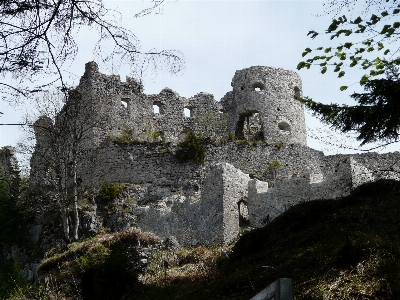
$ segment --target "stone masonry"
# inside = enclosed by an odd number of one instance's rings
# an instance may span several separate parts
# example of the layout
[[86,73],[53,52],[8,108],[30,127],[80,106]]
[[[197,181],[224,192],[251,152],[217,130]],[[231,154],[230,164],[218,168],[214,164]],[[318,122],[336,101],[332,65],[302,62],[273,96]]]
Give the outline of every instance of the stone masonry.
[[[120,230],[134,226],[162,237],[175,236],[180,243],[187,245],[228,243],[236,239],[242,226],[259,227],[264,226],[292,206],[300,202],[318,199],[332,199],[350,194],[352,189],[365,182],[386,178],[400,179],[400,152],[381,154],[373,153],[328,156],[306,145],[306,129],[303,105],[297,100],[302,94],[301,79],[295,72],[267,67],[252,67],[235,72],[232,83],[233,90],[227,93],[219,102],[211,94],[201,93],[187,99],[167,87],[154,96],[143,93],[143,86],[134,79],[128,77],[126,82],[121,82],[119,76],[100,74],[96,63],[89,62],[75,92],[79,96],[71,100],[82,104],[82,113],[67,124],[87,128],[78,166],[78,178],[82,189],[95,189],[105,182],[127,183],[136,186],[131,191],[130,197],[135,200],[130,209],[131,218],[120,218],[127,221],[116,226]],[[46,135],[46,128],[60,125],[64,109],[54,123],[45,118],[40,118],[36,124],[37,145],[31,160],[31,181],[39,185],[43,176],[48,173],[54,145]],[[183,140],[190,130],[204,138],[207,153],[204,164],[198,165],[193,162],[179,164],[174,154],[178,143]],[[281,167],[274,170],[271,166],[277,163]],[[123,138],[129,138],[127,142],[121,142]]]

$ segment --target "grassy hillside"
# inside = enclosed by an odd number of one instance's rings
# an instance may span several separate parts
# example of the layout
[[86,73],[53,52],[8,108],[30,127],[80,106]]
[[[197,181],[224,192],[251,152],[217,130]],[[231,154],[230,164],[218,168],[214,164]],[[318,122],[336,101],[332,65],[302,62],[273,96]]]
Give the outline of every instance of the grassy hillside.
[[144,286],[130,295],[129,299],[249,299],[279,277],[288,277],[293,279],[295,299],[400,299],[400,182],[382,180],[358,188],[351,196],[338,200],[311,201],[293,207],[264,228],[255,230],[243,235],[234,246],[229,260],[223,261],[221,257],[216,260],[217,270],[210,268],[212,274],[201,276],[195,276],[191,281],[190,274],[166,277],[165,281],[160,281]]
[[[155,240],[147,243],[156,245],[139,280],[132,278],[132,282],[124,282],[124,296],[116,295],[115,299],[249,299],[279,277],[293,278],[295,299],[400,299],[400,182],[384,180],[358,187],[351,196],[337,200],[310,201],[291,208],[264,228],[245,233],[237,242],[229,247],[222,247],[169,250],[155,244]],[[57,255],[45,261],[39,269],[42,272],[54,269],[65,277],[72,273],[90,280],[89,299],[114,299],[109,293],[91,291],[97,286],[101,286],[102,291],[112,290],[111,281],[103,280],[106,273],[114,279],[120,278],[114,274],[123,274],[125,266],[129,265],[125,259],[120,265],[121,270],[117,271],[115,261],[120,262],[121,252],[126,259],[138,259],[135,248],[139,237],[128,235],[129,239],[121,239],[121,232],[113,235],[103,235],[75,246],[68,251]],[[21,290],[13,299],[39,299],[33,292],[28,295]],[[138,265],[131,262],[132,267],[127,274],[137,274]],[[118,241],[115,245],[122,245],[116,248],[107,240]],[[40,299],[47,299],[48,292],[42,293]],[[76,294],[73,298],[63,296],[58,299],[78,299]],[[84,289],[78,288],[85,295]]]

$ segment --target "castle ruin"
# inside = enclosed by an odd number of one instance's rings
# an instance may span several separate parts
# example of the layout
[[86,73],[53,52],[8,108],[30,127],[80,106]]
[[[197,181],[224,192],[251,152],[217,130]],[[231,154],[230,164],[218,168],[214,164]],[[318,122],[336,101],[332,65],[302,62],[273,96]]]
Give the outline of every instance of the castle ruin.
[[[54,151],[54,142],[48,135],[46,129],[56,126],[77,126],[85,129],[82,149],[77,168],[81,189],[98,188],[103,182],[129,184],[127,196],[121,200],[121,205],[129,206],[127,210],[114,214],[112,225],[119,230],[136,227],[163,237],[175,236],[181,243],[186,245],[228,243],[237,237],[242,226],[262,227],[293,205],[305,201],[320,199],[332,199],[350,194],[352,189],[363,183],[381,178],[399,179],[400,169],[400,152],[381,154],[373,153],[325,156],[323,152],[308,147],[306,143],[306,129],[303,105],[297,100],[302,94],[301,78],[294,71],[258,66],[236,71],[231,84],[233,89],[217,102],[211,94],[201,93],[187,99],[167,87],[154,96],[145,94],[141,83],[128,77],[126,82],[121,82],[119,76],[101,74],[96,63],[89,61],[73,97],[68,100],[81,104],[81,109],[68,119],[68,125],[63,124],[67,110],[62,110],[54,123],[48,118],[41,118],[35,123],[36,147],[31,160],[31,181],[38,185],[49,172],[49,163],[57,155]],[[204,164],[197,164],[193,162],[181,163],[175,157],[176,146],[191,131],[205,139],[206,158]],[[81,226],[87,226],[84,219]],[[109,221],[102,219],[103,225]]]

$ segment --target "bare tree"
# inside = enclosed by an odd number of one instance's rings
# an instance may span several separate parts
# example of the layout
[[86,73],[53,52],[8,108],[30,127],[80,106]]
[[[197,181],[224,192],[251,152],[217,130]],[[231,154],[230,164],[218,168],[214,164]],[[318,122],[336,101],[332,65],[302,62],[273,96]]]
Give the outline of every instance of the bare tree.
[[[55,84],[62,87],[66,91],[66,85],[63,68],[75,59],[78,49],[75,39],[79,34],[79,30],[86,27],[98,31],[98,41],[94,50],[102,62],[117,62],[129,65],[136,74],[146,68],[154,69],[165,67],[172,73],[176,74],[183,70],[184,64],[183,54],[176,50],[166,50],[158,51],[154,49],[146,52],[141,51],[138,38],[129,30],[120,25],[120,17],[118,12],[106,8],[101,0],[5,0],[0,2],[0,79],[0,92],[3,99],[13,101],[18,98],[29,96],[36,92],[43,91]],[[139,17],[150,13],[161,6],[165,0],[151,0],[152,6],[138,13],[134,17]],[[114,45],[110,52],[105,51],[110,45]]]
[[49,207],[54,209],[54,202],[61,216],[65,239],[69,242],[78,240],[79,217],[78,202],[80,181],[78,172],[78,166],[82,158],[86,160],[91,157],[96,157],[92,145],[93,131],[102,127],[105,123],[101,120],[90,118],[93,114],[93,107],[91,102],[82,100],[81,94],[74,89],[68,92],[68,98],[63,104],[63,94],[46,94],[45,98],[37,103],[43,103],[39,110],[41,117],[32,125],[36,138],[36,145],[33,152],[31,162],[31,186],[40,189],[41,193],[46,195],[52,202]]

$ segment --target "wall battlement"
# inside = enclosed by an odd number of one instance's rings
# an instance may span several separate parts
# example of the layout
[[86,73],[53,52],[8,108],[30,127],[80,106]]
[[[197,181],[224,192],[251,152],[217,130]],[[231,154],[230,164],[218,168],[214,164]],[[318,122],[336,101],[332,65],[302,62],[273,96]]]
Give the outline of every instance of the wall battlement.
[[[119,230],[135,227],[166,237],[173,235],[182,243],[187,245],[221,243],[230,243],[238,234],[241,226],[262,227],[294,204],[304,201],[319,199],[331,199],[348,195],[353,188],[363,183],[381,178],[399,179],[400,169],[400,156],[398,152],[385,154],[369,153],[365,154],[325,156],[323,152],[306,147],[306,129],[303,106],[297,99],[302,95],[301,78],[293,71],[258,66],[236,71],[232,81],[232,90],[217,102],[211,94],[201,92],[188,99],[166,87],[159,94],[146,95],[140,82],[130,78],[121,83],[119,76],[100,74],[96,63],[90,62],[86,66],[75,96],[68,101],[82,104],[76,118],[69,118],[68,124],[88,129],[77,171],[81,187],[87,189],[96,188],[105,182],[131,183],[136,187],[129,192],[135,203],[130,209],[130,217],[113,226]],[[31,160],[31,181],[39,184],[49,169],[48,163],[55,154],[51,149],[54,145],[46,134],[46,127],[60,126],[62,118],[68,113],[66,107],[53,123],[44,117],[37,121],[37,142],[35,152]],[[183,139],[188,131],[193,131],[208,141],[204,146],[207,154],[204,164],[198,165],[192,162],[180,164],[174,154],[177,143]],[[246,142],[226,141],[229,133]],[[275,170],[271,169],[271,163],[278,161],[281,167]],[[136,143],[120,143],[123,138],[134,139]],[[185,109],[191,113],[185,116]]]

